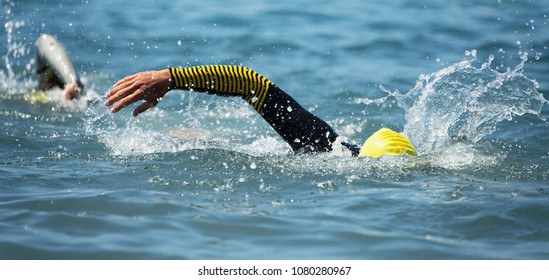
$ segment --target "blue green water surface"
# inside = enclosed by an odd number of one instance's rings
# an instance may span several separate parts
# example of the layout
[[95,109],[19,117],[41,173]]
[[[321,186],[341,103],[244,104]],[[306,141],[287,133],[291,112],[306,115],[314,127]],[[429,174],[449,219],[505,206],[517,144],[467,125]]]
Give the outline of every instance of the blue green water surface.
[[[161,1],[3,1],[1,5],[0,54],[3,62],[0,68],[0,259],[495,259],[549,259],[549,1],[472,0],[468,1]],[[418,148],[419,158],[354,158],[339,154],[293,155],[285,142],[242,100],[178,91],[172,92],[155,108],[133,119],[130,108],[113,116],[103,104],[105,92],[121,77],[140,71],[203,64],[245,65],[263,74],[352,142],[360,143],[383,125],[405,133]],[[59,99],[60,90],[49,91],[47,103],[31,103],[26,96],[36,85],[33,41],[42,33],[52,33],[67,47],[88,91],[80,102],[64,103]]]

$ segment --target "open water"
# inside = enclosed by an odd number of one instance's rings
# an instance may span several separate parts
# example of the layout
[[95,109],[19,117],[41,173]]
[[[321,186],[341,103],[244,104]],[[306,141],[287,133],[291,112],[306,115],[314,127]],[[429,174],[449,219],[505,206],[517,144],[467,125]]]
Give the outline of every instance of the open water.
[[[170,1],[148,0],[126,1],[5,1],[1,2],[0,52],[2,61],[0,72],[0,257],[6,259],[549,259],[549,0],[388,1]],[[353,158],[342,154],[294,155],[284,141],[243,100],[179,91],[170,92],[155,108],[133,119],[129,108],[113,116],[103,104],[106,91],[121,77],[140,71],[203,64],[245,65],[263,74],[353,142],[360,143],[384,125],[408,135],[417,147],[419,157]],[[86,86],[87,97],[76,103],[61,102],[58,90],[49,91],[46,103],[33,103],[27,94],[36,86],[34,52],[34,42],[41,33],[52,33],[67,47]]]

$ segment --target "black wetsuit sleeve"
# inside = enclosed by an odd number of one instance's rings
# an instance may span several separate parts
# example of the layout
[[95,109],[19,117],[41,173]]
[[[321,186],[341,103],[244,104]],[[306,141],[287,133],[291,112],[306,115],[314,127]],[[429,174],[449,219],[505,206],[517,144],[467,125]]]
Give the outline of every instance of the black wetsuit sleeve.
[[[171,68],[172,88],[188,90],[195,90],[223,96],[239,96],[247,101],[275,130],[291,147],[294,152],[305,153],[327,152],[332,151],[332,145],[338,136],[336,132],[324,121],[306,110],[289,95],[275,85],[269,80],[251,69],[240,66],[227,66],[213,65],[182,68]],[[342,143],[352,151],[353,155],[358,155],[358,148],[353,145]]]
[[302,152],[306,153],[317,152],[327,152],[332,151],[332,145],[338,136],[336,132],[324,121],[306,110],[289,95],[273,84],[269,89],[264,106],[264,110],[263,117],[292,148],[296,152]]

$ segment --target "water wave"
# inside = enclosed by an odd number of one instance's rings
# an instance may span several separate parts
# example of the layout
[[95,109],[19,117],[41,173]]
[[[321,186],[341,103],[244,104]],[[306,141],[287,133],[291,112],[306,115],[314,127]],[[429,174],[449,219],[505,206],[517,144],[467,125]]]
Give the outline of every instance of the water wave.
[[480,67],[475,67],[476,51],[468,52],[471,57],[430,74],[421,75],[413,88],[405,94],[401,94],[397,91],[387,91],[388,94],[395,97],[398,105],[405,110],[406,123],[404,127],[404,134],[408,135],[421,154],[435,153],[447,148],[454,141],[475,143],[494,132],[498,124],[504,120],[511,121],[514,117],[526,114],[534,114],[544,121],[548,118],[541,114],[543,106],[548,102],[538,90],[538,83],[524,75],[524,64],[528,59],[528,53],[522,53],[521,62],[513,69],[509,69],[505,72],[498,72],[490,67],[493,60],[492,54]]

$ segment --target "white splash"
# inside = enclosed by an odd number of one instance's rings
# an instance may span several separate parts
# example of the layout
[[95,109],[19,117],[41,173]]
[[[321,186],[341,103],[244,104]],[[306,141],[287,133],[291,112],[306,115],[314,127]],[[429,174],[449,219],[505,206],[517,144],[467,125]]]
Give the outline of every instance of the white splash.
[[547,103],[542,94],[537,91],[538,83],[526,77],[523,73],[524,64],[527,60],[527,54],[523,53],[519,65],[502,73],[491,69],[492,55],[480,68],[472,65],[476,58],[476,51],[471,51],[472,59],[459,62],[442,69],[431,74],[421,75],[413,88],[403,95],[397,92],[385,91],[390,95],[395,97],[398,105],[405,110],[406,122],[403,133],[409,136],[420,154],[435,153],[448,147],[449,143],[456,140],[475,143],[494,132],[498,123],[504,120],[512,120],[514,116],[518,116],[528,113],[536,115],[544,119],[540,114],[543,106]]

